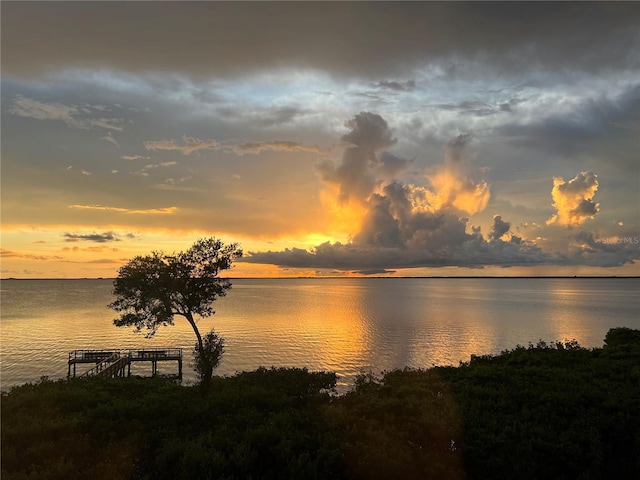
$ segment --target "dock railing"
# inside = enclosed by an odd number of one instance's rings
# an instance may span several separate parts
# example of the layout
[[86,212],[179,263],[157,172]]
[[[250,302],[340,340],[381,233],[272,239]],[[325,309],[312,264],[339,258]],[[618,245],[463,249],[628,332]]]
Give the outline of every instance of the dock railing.
[[121,357],[120,352],[114,352],[111,356],[106,358],[100,362],[96,364],[96,366],[81,375],[81,377],[86,377],[90,376],[99,375],[103,373],[106,373],[110,366],[114,364],[125,357]]
[[79,363],[93,363],[96,365],[81,375],[81,377],[100,375],[108,377],[119,376],[124,376],[125,367],[127,367],[130,375],[132,362],[150,362],[152,365],[152,373],[154,376],[157,372],[158,362],[167,361],[178,361],[178,378],[182,377],[182,348],[144,348],[142,349],[112,349],[90,350],[76,350],[69,352],[68,369],[68,377],[76,377],[76,365]]

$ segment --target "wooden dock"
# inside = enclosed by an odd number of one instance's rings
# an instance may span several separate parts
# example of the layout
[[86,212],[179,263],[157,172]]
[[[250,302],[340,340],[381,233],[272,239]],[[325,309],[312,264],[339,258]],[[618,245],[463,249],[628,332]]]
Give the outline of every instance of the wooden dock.
[[151,376],[157,375],[159,362],[176,361],[178,366],[177,379],[182,380],[182,349],[176,348],[154,348],[152,349],[141,349],[119,350],[115,349],[93,350],[76,350],[69,352],[68,369],[68,377],[76,377],[76,370],[77,364],[95,364],[95,366],[80,375],[80,377],[97,376],[109,377],[109,378],[131,376],[131,364],[135,362],[146,362],[151,363]]

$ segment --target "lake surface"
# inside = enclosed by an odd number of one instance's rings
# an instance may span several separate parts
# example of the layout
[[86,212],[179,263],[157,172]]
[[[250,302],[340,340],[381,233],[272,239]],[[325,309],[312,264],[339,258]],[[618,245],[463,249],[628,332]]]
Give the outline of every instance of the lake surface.
[[[356,375],[364,370],[376,373],[406,366],[458,365],[459,361],[468,361],[471,354],[492,354],[531,342],[575,339],[584,347],[601,346],[609,328],[621,326],[640,329],[640,279],[446,278],[389,278],[341,279],[235,279],[227,296],[216,301],[216,315],[199,321],[201,334],[213,328],[226,338],[226,351],[216,374],[226,375],[263,366],[293,366],[338,372],[341,392],[350,387]],[[1,282],[0,359],[1,388],[6,389],[13,385],[35,381],[45,374],[53,379],[66,377],[68,352],[77,349],[179,347],[185,349],[184,382],[194,381],[195,377],[189,365],[196,336],[184,318],[176,318],[174,326],[161,328],[150,340],[128,328],[116,328],[112,322],[116,315],[106,305],[112,301],[112,280],[5,280]],[[135,367],[143,370],[133,374],[147,374],[150,367]],[[175,365],[166,364],[167,373],[175,372]]]

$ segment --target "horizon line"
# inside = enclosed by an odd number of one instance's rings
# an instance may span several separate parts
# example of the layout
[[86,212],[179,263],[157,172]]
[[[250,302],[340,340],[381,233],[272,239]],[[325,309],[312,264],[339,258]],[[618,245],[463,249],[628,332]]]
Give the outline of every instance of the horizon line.
[[[281,280],[304,279],[322,280],[333,279],[494,279],[498,278],[503,279],[570,279],[574,278],[581,279],[607,279],[616,278],[625,279],[640,278],[640,275],[548,275],[526,276],[480,276],[458,275],[446,276],[442,275],[438,276],[387,276],[373,275],[371,276],[293,276],[254,277],[250,276],[244,277],[218,277],[222,279],[235,280]],[[116,280],[118,277],[8,277],[4,278],[0,278],[0,281],[19,280],[21,281],[26,280]]]

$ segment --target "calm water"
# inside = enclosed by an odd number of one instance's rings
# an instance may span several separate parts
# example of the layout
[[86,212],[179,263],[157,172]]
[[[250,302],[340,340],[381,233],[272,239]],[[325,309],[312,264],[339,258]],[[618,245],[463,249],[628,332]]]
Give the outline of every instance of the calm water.
[[[226,338],[226,352],[216,374],[226,375],[263,366],[305,366],[312,370],[329,370],[338,372],[340,389],[344,391],[362,369],[376,373],[402,366],[456,365],[474,354],[496,353],[529,342],[577,339],[585,347],[601,346],[608,328],[619,326],[640,328],[640,279],[292,279],[284,280],[236,279],[229,294],[216,302],[217,314],[198,323],[202,333],[213,327]],[[105,306],[112,300],[110,280],[7,280],[1,282],[1,385],[3,389],[47,376],[57,379],[66,376],[68,352],[77,349],[162,347],[183,347],[188,358],[196,338],[186,321],[178,316],[175,326],[160,329],[155,337],[149,339],[128,329],[113,327],[114,313]],[[185,381],[194,381],[192,370],[185,364]],[[167,374],[175,371],[175,365],[167,365]]]

